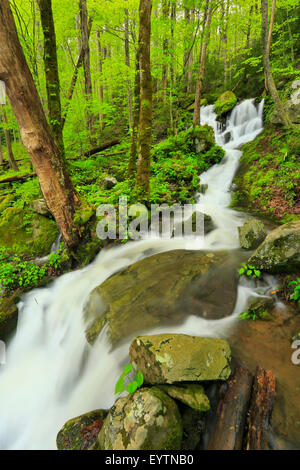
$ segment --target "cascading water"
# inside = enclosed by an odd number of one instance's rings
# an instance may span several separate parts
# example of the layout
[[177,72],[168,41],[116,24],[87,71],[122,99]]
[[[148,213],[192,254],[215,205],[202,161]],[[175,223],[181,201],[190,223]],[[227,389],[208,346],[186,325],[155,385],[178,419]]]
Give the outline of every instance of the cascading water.
[[[17,333],[7,350],[7,365],[0,368],[0,449],[56,449],[55,440],[57,432],[68,419],[93,409],[110,407],[114,399],[113,389],[122,367],[128,360],[128,343],[112,351],[104,329],[93,348],[86,344],[82,311],[91,290],[121,269],[151,254],[177,249],[198,249],[213,250],[238,248],[237,227],[243,224],[246,216],[228,208],[231,196],[229,191],[241,154],[238,148],[243,144],[255,138],[262,130],[263,101],[257,108],[252,100],[247,100],[235,107],[227,121],[225,130],[218,124],[212,105],[201,109],[202,123],[211,125],[214,129],[217,143],[227,152],[222,162],[201,175],[201,183],[209,185],[206,194],[199,196],[198,202],[204,212],[212,217],[216,229],[203,239],[145,240],[102,251],[91,265],[79,271],[64,275],[47,288],[35,290],[25,295],[19,306],[19,321]],[[246,309],[249,298],[257,295],[253,288],[239,285],[238,299],[232,316],[221,320],[212,321],[190,316],[182,326],[157,329],[151,332],[177,332],[202,336],[224,336],[236,320],[237,315]]]

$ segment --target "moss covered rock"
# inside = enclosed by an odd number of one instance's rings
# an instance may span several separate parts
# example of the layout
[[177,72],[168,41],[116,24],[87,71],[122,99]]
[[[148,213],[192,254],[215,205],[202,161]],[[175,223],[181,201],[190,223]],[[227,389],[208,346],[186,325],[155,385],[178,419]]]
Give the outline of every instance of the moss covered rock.
[[288,223],[277,228],[270,233],[268,235],[263,243],[261,244],[250,258],[249,263],[254,265],[259,269],[274,273],[287,272],[287,273],[296,271],[300,269],[300,220]]
[[195,410],[204,412],[210,410],[210,405],[209,400],[205,393],[203,386],[197,384],[187,383],[189,384],[177,385],[162,385],[158,386],[172,398],[181,402],[186,405]]
[[237,98],[235,94],[231,91],[226,91],[221,95],[215,103],[215,111],[218,117],[221,117],[233,109],[237,102]]
[[226,341],[220,339],[210,338],[203,338],[179,334],[163,334],[157,335],[138,337],[133,340],[130,347],[130,354],[131,362],[135,363],[140,371],[143,373],[145,382],[152,384],[170,384],[178,382],[195,381],[220,380],[227,380],[231,372],[230,366],[231,358],[231,353],[229,345]]
[[256,219],[248,219],[242,227],[238,227],[240,243],[241,248],[248,250],[252,250],[258,247],[264,240],[267,234],[263,224],[260,220]]
[[110,278],[101,285],[93,290],[88,300],[84,313],[87,326],[86,334],[89,342],[93,343],[106,323],[108,323],[108,332],[111,341],[114,345],[127,337],[157,326],[182,323],[187,316],[196,315],[211,319],[222,318],[231,314],[236,301],[238,277],[237,270],[240,264],[240,259],[231,252],[221,251],[209,252],[181,250],[177,250],[154,255],[136,263]]
[[93,448],[95,450],[180,450],[182,437],[182,426],[179,411],[176,404],[168,395],[157,387],[140,389],[132,395],[118,400],[111,409],[105,421],[98,438]]
[[2,298],[0,304],[0,340],[5,341],[9,338],[16,328],[18,319],[18,309],[16,303],[18,300],[18,292],[14,292],[11,296]]
[[72,419],[68,421],[58,433],[56,442],[58,450],[87,450],[94,444],[103,425],[105,419],[108,413],[106,410],[95,410]]
[[0,218],[0,245],[5,247],[7,250],[12,251],[16,254],[27,256],[41,256],[49,253],[52,245],[56,238],[59,232],[55,222],[34,212],[27,209],[23,210],[17,208],[9,207],[2,214]]

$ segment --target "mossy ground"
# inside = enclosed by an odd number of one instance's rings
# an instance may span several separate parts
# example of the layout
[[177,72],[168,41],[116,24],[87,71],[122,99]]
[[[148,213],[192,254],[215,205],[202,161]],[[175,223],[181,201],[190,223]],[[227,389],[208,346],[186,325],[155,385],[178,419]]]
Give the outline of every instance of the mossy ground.
[[235,179],[239,189],[234,195],[231,207],[247,209],[265,215],[281,223],[285,223],[299,219],[300,215],[300,136],[297,130],[274,127],[267,123],[265,130],[253,141],[243,147],[243,154],[240,168]]

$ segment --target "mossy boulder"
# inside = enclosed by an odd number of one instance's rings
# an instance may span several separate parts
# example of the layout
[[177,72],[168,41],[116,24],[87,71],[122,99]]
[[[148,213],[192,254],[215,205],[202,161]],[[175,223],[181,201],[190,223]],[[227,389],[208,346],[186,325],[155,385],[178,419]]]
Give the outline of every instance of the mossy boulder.
[[38,214],[44,216],[49,216],[50,214],[50,212],[44,199],[38,199],[31,201],[29,204],[30,209],[37,213]]
[[218,117],[222,117],[234,108],[237,102],[237,98],[235,94],[231,91],[226,91],[221,95],[215,103],[215,111]]
[[5,341],[9,338],[16,328],[18,319],[18,309],[16,303],[18,301],[18,297],[19,293],[15,291],[11,296],[2,298],[0,304],[0,340]]
[[262,320],[272,320],[272,316],[271,312],[275,305],[275,299],[274,299],[270,297],[266,298],[267,297],[256,297],[251,301],[249,306],[248,308],[248,312],[249,312],[257,318],[261,319]]
[[252,264],[259,269],[273,273],[279,273],[281,272],[288,273],[296,271],[300,269],[300,220],[288,223],[277,228],[268,234],[264,242],[256,250],[249,260],[249,264]]
[[58,433],[56,442],[58,450],[88,450],[95,442],[102,427],[108,412],[107,410],[95,410],[72,419],[66,422],[62,429]]
[[108,323],[108,334],[113,345],[117,344],[121,340],[145,330],[168,324],[181,324],[190,314],[212,319],[222,318],[231,315],[236,302],[238,278],[237,270],[240,264],[240,258],[234,256],[234,252],[220,251],[211,252],[180,250],[175,250],[154,255],[140,261],[114,275],[92,291],[84,310],[85,322],[87,326],[86,333],[87,339],[91,344],[95,341],[105,324]]
[[[283,99],[283,107],[285,111],[290,119],[294,124],[300,124],[300,80],[294,80],[291,85],[286,88]],[[282,124],[281,118],[278,112],[274,106],[272,113],[270,117],[270,122],[273,124]]]
[[187,383],[182,385],[160,385],[159,387],[172,398],[183,403],[184,404],[195,410],[203,412],[210,410],[210,405],[209,400],[205,393],[203,386],[198,384]]
[[93,448],[95,450],[180,450],[182,438],[182,427],[180,415],[177,405],[168,395],[157,387],[140,389],[130,396],[117,400],[105,420],[97,440]]
[[179,334],[159,334],[161,335],[143,336],[135,338],[131,344],[130,349],[130,354],[131,362],[134,362],[143,374],[145,383],[154,384],[172,384],[177,382],[221,380],[227,380],[231,372],[230,366],[231,360],[231,352],[229,344],[224,340],[212,338],[204,338]]
[[23,210],[9,206],[2,214],[0,218],[0,245],[16,254],[26,256],[42,256],[49,253],[52,245],[56,238],[59,232],[56,223],[48,218],[40,215],[28,209]]
[[248,250],[252,250],[258,247],[264,240],[267,234],[266,229],[265,231],[264,225],[260,220],[256,219],[248,219],[243,226],[238,228],[240,243],[241,248]]

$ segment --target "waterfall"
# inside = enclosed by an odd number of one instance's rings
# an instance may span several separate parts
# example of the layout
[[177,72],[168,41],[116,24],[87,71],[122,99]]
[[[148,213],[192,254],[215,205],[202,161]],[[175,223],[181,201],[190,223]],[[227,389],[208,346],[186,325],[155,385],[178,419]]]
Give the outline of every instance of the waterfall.
[[[34,290],[25,295],[19,305],[19,320],[17,333],[7,348],[6,366],[0,368],[0,449],[54,449],[57,432],[67,420],[90,410],[110,407],[114,400],[114,386],[122,368],[128,361],[128,342],[117,349],[111,350],[104,328],[92,349],[86,342],[82,314],[82,310],[91,290],[121,269],[151,254],[177,249],[198,249],[213,250],[238,248],[237,227],[243,224],[246,216],[228,208],[231,199],[230,188],[241,156],[240,145],[253,139],[262,131],[263,101],[257,108],[253,100],[246,100],[234,108],[226,123],[225,131],[217,121],[212,105],[201,109],[202,123],[211,125],[214,129],[217,143],[227,152],[222,162],[214,166],[201,176],[201,182],[209,185],[205,195],[198,195],[198,203],[213,219],[216,229],[203,239],[187,240],[183,239],[161,240],[149,239],[102,251],[91,265],[81,270],[63,275],[46,288]],[[214,321],[196,317],[189,317],[184,324],[176,327],[157,329],[153,332],[174,332],[207,336],[224,336],[234,323],[238,314],[246,309],[249,298],[257,294],[253,288],[239,285],[236,306],[231,317]]]

